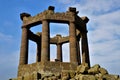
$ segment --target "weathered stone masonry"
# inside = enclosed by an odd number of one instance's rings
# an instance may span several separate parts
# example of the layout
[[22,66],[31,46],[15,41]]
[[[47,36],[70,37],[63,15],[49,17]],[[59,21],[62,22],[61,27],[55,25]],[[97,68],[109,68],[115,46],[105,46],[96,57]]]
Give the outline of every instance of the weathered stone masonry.
[[[80,17],[76,14],[78,14],[78,11],[76,11],[76,8],[70,7],[69,10],[63,13],[55,13],[54,11],[54,7],[50,6],[48,9],[40,13],[35,16],[31,16],[31,15],[27,13],[23,13],[20,15],[22,22],[23,20],[22,31],[22,36],[20,54],[20,58],[18,70],[18,77],[33,73],[34,72],[40,73],[53,72],[62,72],[62,70],[76,70],[76,68],[79,64],[84,63],[88,63],[89,67],[90,67],[89,53],[87,37],[87,30],[86,25],[89,20],[87,17]],[[51,38],[50,37],[50,28],[49,23],[52,23],[50,22],[59,23],[64,23],[69,25],[69,36],[63,37],[60,35],[56,35],[55,37]],[[28,40],[32,40],[32,41],[36,42],[37,46],[37,50],[36,55],[37,53],[36,59],[36,63],[30,64],[28,64],[28,48],[29,44]],[[62,44],[67,43],[69,42],[71,44],[69,45],[70,51],[70,62],[67,63],[62,61]],[[50,44],[55,44],[57,48],[57,58],[55,62],[50,62]],[[30,28],[40,24],[42,24],[42,32],[37,34],[34,34],[34,33],[30,31]],[[79,45],[79,42],[81,42],[81,45]],[[82,54],[82,56],[80,56],[80,52]],[[83,51],[81,52],[79,51]],[[81,61],[82,59],[82,63]]]
[[[97,64],[92,67],[90,67],[89,52],[88,47],[87,34],[86,23],[90,20],[86,17],[80,17],[76,14],[79,12],[75,10],[77,9],[75,8],[70,7],[68,11],[64,13],[55,13],[54,11],[54,7],[50,6],[48,9],[41,13],[35,16],[31,16],[31,15],[27,13],[23,13],[20,15],[22,22],[23,20],[22,31],[22,36],[20,54],[20,58],[18,70],[18,74],[17,78],[12,78],[8,80],[120,80],[120,79],[119,75],[117,75],[109,74],[107,70],[103,68],[99,65]],[[49,27],[50,22],[60,23],[64,23],[69,25],[69,35],[64,37],[62,35],[58,34],[55,36],[51,38],[50,35],[50,25]],[[36,62],[31,64],[28,64],[28,48],[29,44],[28,40],[31,40],[35,42],[37,47],[36,52]],[[69,43],[70,53],[70,62],[63,62],[62,47],[62,45],[65,43]],[[56,61],[50,61],[50,44],[52,44],[56,45],[57,49],[56,51],[57,53],[57,59],[54,60]],[[30,29],[30,28],[40,24],[42,24],[42,32],[37,32],[35,35]]]

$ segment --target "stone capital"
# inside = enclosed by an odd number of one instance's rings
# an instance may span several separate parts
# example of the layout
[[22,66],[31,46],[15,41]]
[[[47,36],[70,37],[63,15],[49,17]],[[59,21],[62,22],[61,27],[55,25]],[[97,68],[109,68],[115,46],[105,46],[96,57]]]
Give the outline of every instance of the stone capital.
[[26,17],[30,17],[31,15],[28,13],[21,13],[20,16],[21,20],[23,21]]
[[54,11],[55,7],[54,6],[50,6],[49,5],[48,10],[50,10]]

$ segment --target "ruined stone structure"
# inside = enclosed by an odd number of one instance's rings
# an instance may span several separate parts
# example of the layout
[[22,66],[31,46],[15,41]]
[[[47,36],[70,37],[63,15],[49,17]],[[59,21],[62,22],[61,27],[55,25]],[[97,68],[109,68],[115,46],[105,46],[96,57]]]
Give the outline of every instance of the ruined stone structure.
[[[31,14],[25,13],[20,14],[20,17],[23,22],[22,29],[22,36],[20,53],[20,57],[18,71],[18,77],[23,77],[21,76],[29,75],[35,72],[38,73],[60,73],[65,70],[76,70],[77,66],[82,63],[88,63],[89,67],[90,67],[89,53],[87,35],[87,30],[86,25],[89,20],[87,17],[80,17],[76,14],[78,14],[78,10],[77,12],[76,9],[77,8],[69,7],[68,11],[62,13],[54,12],[54,8],[53,6],[49,6],[48,10],[46,10],[34,16],[29,15]],[[50,28],[49,23],[61,23],[68,24],[69,26],[69,36],[63,37],[60,35],[58,33],[55,37],[51,38],[50,37]],[[33,41],[37,44],[36,59],[36,63],[28,64],[28,48],[29,44],[28,40],[32,40]],[[69,43],[70,55],[70,62],[63,62],[62,55],[62,44],[64,44],[65,43]],[[55,62],[51,62],[50,59],[50,44],[55,44],[57,48],[57,59],[55,59]],[[42,24],[42,32],[37,32],[39,33],[35,34],[29,29],[37,25],[39,25]],[[81,42],[81,45],[78,43]],[[81,53],[82,56],[80,56],[80,53]],[[79,51],[83,51],[81,52]]]
[[[20,52],[20,58],[18,70],[18,74],[17,78],[9,79],[12,80],[120,80],[120,77],[117,75],[108,74],[107,70],[99,66],[98,64],[92,67],[90,67],[89,53],[88,46],[87,38],[87,34],[86,23],[90,20],[86,17],[80,17],[76,14],[79,12],[75,10],[77,9],[75,8],[70,7],[68,11],[64,13],[55,13],[54,11],[54,7],[50,6],[48,9],[41,13],[35,16],[31,16],[31,15],[27,13],[23,13],[20,15],[22,22],[23,20],[22,31],[21,49]],[[50,30],[49,32],[50,27],[49,24],[50,22],[59,23],[64,23],[69,25],[69,36],[63,37],[59,34],[52,38],[50,38]],[[29,44],[28,40],[30,40],[34,41],[37,45],[36,58],[36,62],[31,64],[28,64],[28,48]],[[64,44],[65,43],[69,43],[70,53],[70,62],[63,62],[62,49],[62,44]],[[57,48],[57,59],[55,59],[55,62],[51,62],[50,59],[50,44],[55,44]],[[30,31],[30,28],[40,24],[42,24],[42,32],[39,32],[35,34],[34,33]],[[81,54],[83,56],[80,56],[80,52]],[[81,45],[78,43],[81,42]]]

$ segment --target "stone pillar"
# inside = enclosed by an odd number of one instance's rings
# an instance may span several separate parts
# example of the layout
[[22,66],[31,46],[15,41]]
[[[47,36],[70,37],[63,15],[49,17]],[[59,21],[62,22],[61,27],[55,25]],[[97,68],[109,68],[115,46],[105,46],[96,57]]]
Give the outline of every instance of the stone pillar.
[[80,44],[79,43],[81,35],[80,31],[77,29],[76,29],[77,41],[77,47],[78,55],[77,53],[78,64],[81,64],[81,60],[80,49]]
[[21,45],[20,54],[20,58],[19,65],[23,65],[28,63],[28,28],[24,27],[22,27],[22,36]]
[[[82,32],[81,45],[82,43],[82,63],[88,63],[88,64],[90,68],[90,64],[89,53],[88,45],[87,34],[87,30],[83,31],[85,32]],[[85,25],[85,27],[86,27],[86,26]]]
[[78,64],[81,64],[81,59],[80,52],[80,48],[79,41],[77,41],[77,47],[78,55],[77,53]]
[[50,61],[50,45],[49,42],[50,44],[50,39],[49,28],[49,24],[47,20],[43,20],[42,23],[42,47],[41,60],[43,62]]
[[41,60],[41,42],[37,43],[37,51],[36,58],[36,62],[40,62]]
[[78,63],[77,60],[77,53],[78,55],[77,50],[77,45],[76,32],[76,28],[74,22],[70,22],[69,27],[69,34],[70,48],[70,62],[73,63]]
[[57,44],[57,58],[60,62],[64,61],[62,59],[62,44]]

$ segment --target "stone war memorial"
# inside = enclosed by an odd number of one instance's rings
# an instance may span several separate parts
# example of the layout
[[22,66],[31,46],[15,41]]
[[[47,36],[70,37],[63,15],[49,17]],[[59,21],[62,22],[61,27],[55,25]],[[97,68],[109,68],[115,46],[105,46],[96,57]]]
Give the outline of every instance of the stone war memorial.
[[[20,56],[18,70],[17,78],[12,78],[8,80],[120,80],[119,76],[117,75],[108,74],[107,70],[101,67],[97,64],[92,67],[90,66],[89,51],[87,36],[87,24],[89,20],[86,16],[84,17],[79,17],[78,15],[78,11],[73,7],[69,7],[67,12],[54,12],[54,8],[55,9],[53,6],[49,6],[48,9],[34,16],[29,15],[31,14],[26,13],[22,13],[21,12],[20,17],[23,23],[22,26],[22,36],[21,41]],[[58,34],[55,35],[57,36],[51,37],[50,36],[50,23],[55,23],[68,24],[69,31],[69,35],[64,37],[62,35]],[[37,48],[36,53],[36,62],[31,64],[28,64],[28,54],[29,56],[28,50],[29,44],[29,40],[30,40],[36,43]],[[63,62],[62,45],[66,43],[69,43],[69,48],[70,62]],[[50,49],[50,44],[56,45],[56,56],[57,54],[55,61],[50,61],[50,54],[51,56]],[[29,29],[36,26],[36,25],[42,25],[41,29],[43,30],[40,32],[34,33]]]

